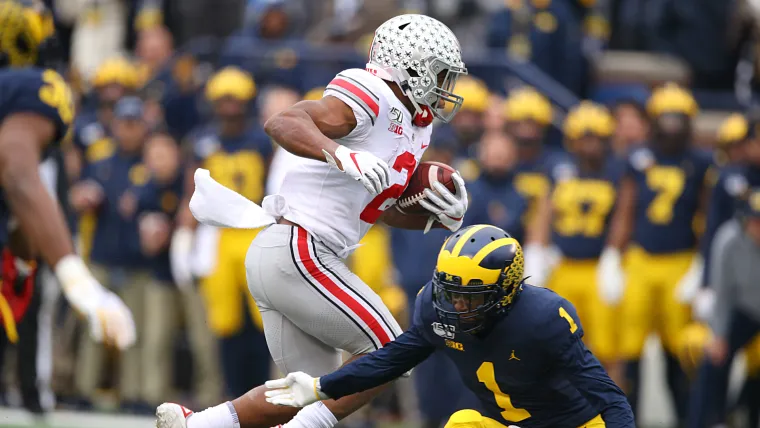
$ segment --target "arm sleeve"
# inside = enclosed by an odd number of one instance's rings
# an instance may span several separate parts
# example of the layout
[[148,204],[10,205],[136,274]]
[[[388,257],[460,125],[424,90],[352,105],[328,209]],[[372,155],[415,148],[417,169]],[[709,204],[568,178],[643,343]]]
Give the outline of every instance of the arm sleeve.
[[424,338],[419,324],[414,324],[411,329],[405,332],[396,339],[378,350],[371,353],[348,364],[333,373],[320,377],[321,390],[331,398],[336,399],[385,384],[401,376],[426,359],[436,349]]
[[710,262],[711,266],[710,285],[715,288],[716,298],[711,324],[711,328],[718,337],[727,337],[731,311],[734,305],[734,292],[735,280],[730,262],[734,256],[732,249],[741,233],[740,226],[737,221],[731,221],[720,228],[716,234],[713,244]]

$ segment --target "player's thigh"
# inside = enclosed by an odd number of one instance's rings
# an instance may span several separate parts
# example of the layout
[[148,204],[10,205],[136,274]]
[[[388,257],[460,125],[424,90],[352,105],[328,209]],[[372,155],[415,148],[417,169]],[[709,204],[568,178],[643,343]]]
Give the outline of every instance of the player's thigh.
[[399,335],[401,330],[379,297],[347,268],[343,260],[314,240],[302,228],[277,225],[277,229],[272,230],[273,226],[261,232],[252,245],[246,261],[249,287],[261,310],[272,309],[282,314],[301,330],[330,346],[347,351],[354,355],[371,352]]
[[495,420],[482,415],[481,413],[476,410],[470,409],[463,409],[465,410],[460,410],[451,415],[451,416],[443,428],[505,428],[507,426]]
[[267,344],[271,355],[280,372],[284,374],[297,371],[302,371],[314,376],[320,376],[331,372],[338,368],[342,362],[340,351],[324,343],[310,334],[304,332],[283,315],[275,310],[261,310]]
[[595,274],[590,274],[588,280],[589,288],[587,289],[585,315],[580,315],[584,323],[584,329],[588,338],[588,344],[596,356],[603,362],[609,362],[613,361],[617,358],[618,346],[618,325],[615,321],[617,307],[604,302],[598,292]]
[[681,302],[677,297],[678,289],[678,284],[691,267],[693,256],[692,252],[684,252],[661,257],[654,270],[661,279],[662,291],[656,294],[660,295],[658,312],[662,323],[660,334],[663,345],[668,353],[674,354],[677,352],[680,335],[691,320],[691,309],[689,305]]
[[747,375],[751,377],[757,377],[760,373],[760,334],[754,337],[751,342],[744,348],[746,359],[747,370]]
[[648,255],[641,250],[634,248],[627,252],[625,260],[625,289],[623,298],[619,306],[619,312],[618,326],[620,333],[620,354],[622,358],[630,360],[639,359],[647,337],[653,328],[652,306],[651,302],[653,298],[654,285],[648,273]]

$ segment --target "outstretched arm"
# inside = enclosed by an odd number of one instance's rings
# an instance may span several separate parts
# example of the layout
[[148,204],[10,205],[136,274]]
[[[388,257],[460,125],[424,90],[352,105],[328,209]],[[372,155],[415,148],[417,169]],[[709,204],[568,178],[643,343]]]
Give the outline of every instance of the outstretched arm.
[[425,339],[416,327],[411,328],[392,342],[377,350],[346,365],[332,373],[316,379],[302,372],[291,373],[285,378],[267,382],[266,386],[271,390],[266,392],[267,400],[273,404],[297,407],[302,407],[317,401],[327,399],[337,399],[385,384],[401,376],[422,362],[434,351],[434,347]]

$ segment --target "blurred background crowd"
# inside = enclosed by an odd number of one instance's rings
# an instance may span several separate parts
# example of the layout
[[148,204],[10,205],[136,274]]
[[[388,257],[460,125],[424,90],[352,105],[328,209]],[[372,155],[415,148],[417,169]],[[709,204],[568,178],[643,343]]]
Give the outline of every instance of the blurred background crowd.
[[[344,68],[363,67],[375,27],[399,13],[426,13],[449,25],[459,38],[470,76],[459,80],[456,91],[466,101],[451,124],[437,124],[427,158],[455,166],[468,182],[471,203],[465,222],[496,224],[526,242],[539,200],[548,194],[572,142],[588,134],[608,143],[619,158],[658,135],[652,128],[661,114],[675,113],[687,118],[690,144],[712,155],[705,186],[714,186],[723,170],[744,162],[760,170],[760,156],[748,148],[757,144],[754,111],[756,89],[760,83],[760,5],[751,0],[45,0],[55,14],[58,42],[66,57],[64,73],[79,99],[71,143],[49,165],[80,250],[103,285],[117,291],[136,316],[139,344],[121,355],[93,344],[58,294],[49,273],[40,273],[30,316],[19,322],[19,341],[0,358],[2,403],[40,413],[58,407],[149,415],[160,402],[178,400],[192,408],[203,408],[241,394],[270,378],[272,367],[255,305],[248,293],[243,262],[249,244],[257,231],[219,230],[197,225],[187,209],[195,167],[207,168],[216,180],[256,202],[277,190],[292,158],[263,133],[264,121],[302,99],[318,99],[331,78]],[[408,321],[417,291],[430,279],[445,232],[394,231],[377,224],[349,260],[352,270],[377,291],[402,325]],[[359,418],[358,425],[383,421],[416,421],[435,428],[466,401],[458,376],[447,360],[434,357],[417,370],[411,382],[404,382],[376,402],[369,417]],[[693,373],[708,333],[701,324],[688,326],[685,320],[676,337],[668,337],[660,385],[674,392],[668,421],[685,420],[687,398],[670,373],[680,367]],[[640,374],[617,366],[612,355],[609,368],[628,392],[642,392],[630,378]],[[739,396],[736,407],[755,418],[760,402],[760,389]],[[190,253],[181,254],[170,244],[180,237],[194,242]],[[596,102],[573,121],[566,116],[584,100]],[[665,95],[653,100],[652,90],[667,83]],[[747,379],[760,374],[760,368],[747,363]],[[704,222],[707,204],[690,213]],[[640,419],[661,422],[659,409]],[[585,322],[588,335],[596,326]]]

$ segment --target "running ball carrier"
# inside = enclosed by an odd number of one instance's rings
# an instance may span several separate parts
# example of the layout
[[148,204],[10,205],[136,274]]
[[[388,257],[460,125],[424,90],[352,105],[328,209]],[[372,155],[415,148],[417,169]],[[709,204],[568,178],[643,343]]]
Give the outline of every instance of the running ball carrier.
[[[448,122],[461,107],[463,99],[453,93],[457,78],[466,73],[457,39],[445,25],[424,15],[402,15],[385,22],[376,31],[366,68],[340,71],[328,85],[321,100],[303,101],[269,120],[264,130],[285,149],[304,158],[287,173],[278,195],[267,196],[260,207],[219,185],[203,170],[196,172],[196,189],[189,207],[199,222],[224,227],[257,227],[269,224],[253,241],[246,257],[246,268],[249,288],[259,307],[270,352],[282,372],[301,370],[314,373],[329,373],[342,363],[340,349],[357,357],[377,349],[396,338],[402,331],[379,297],[347,267],[344,261],[375,222],[420,230],[435,226],[457,231],[467,208],[467,195],[462,178],[454,172],[450,189],[440,182],[423,190],[425,198],[417,202],[427,210],[425,215],[405,215],[396,208],[430,142],[433,118]],[[263,386],[238,399],[191,416],[177,404],[164,404],[157,410],[158,428],[236,427],[234,420],[242,426],[269,427],[286,422],[296,414],[293,410],[273,407],[264,400]],[[368,401],[377,391],[304,410],[322,420],[338,420]],[[305,417],[305,427],[315,417]],[[448,102],[454,108],[443,110]]]

